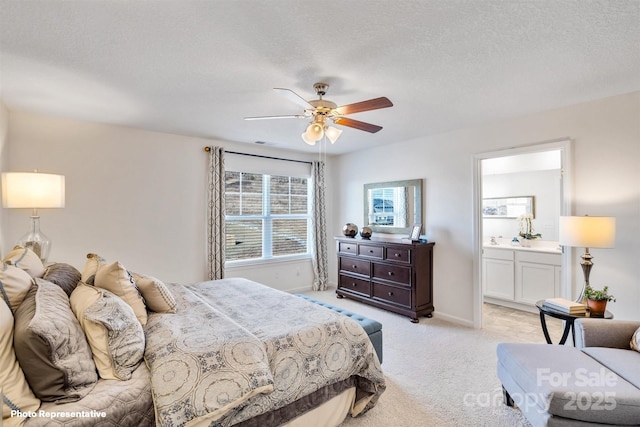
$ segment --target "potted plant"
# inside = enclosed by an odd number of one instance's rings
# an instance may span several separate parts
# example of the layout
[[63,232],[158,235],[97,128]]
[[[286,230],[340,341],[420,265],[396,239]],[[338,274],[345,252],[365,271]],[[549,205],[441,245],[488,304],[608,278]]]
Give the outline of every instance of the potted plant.
[[540,233],[534,233],[533,224],[532,225],[533,215],[531,214],[523,214],[518,217],[519,227],[519,235],[522,239],[527,240],[533,240],[537,238],[541,238],[542,237]]
[[587,304],[589,308],[590,314],[592,316],[604,316],[606,309],[607,302],[612,301],[616,302],[616,298],[608,293],[608,286],[604,286],[602,290],[597,290],[593,289],[589,284],[585,288],[584,296],[587,300]]

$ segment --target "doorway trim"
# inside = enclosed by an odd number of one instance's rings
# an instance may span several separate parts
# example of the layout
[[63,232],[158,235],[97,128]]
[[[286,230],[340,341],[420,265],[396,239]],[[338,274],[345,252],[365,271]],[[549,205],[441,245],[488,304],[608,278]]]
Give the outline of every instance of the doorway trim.
[[[573,172],[572,141],[569,137],[553,140],[486,152],[478,153],[473,156],[473,168],[472,172],[473,178],[473,227],[474,245],[473,268],[473,292],[474,310],[473,320],[474,328],[482,328],[483,293],[482,288],[482,251],[483,235],[481,210],[482,206],[482,160],[524,154],[560,150],[561,158],[561,215],[568,215],[572,214],[573,198]],[[561,277],[561,296],[570,299],[572,294],[572,273],[573,269],[570,263],[571,251],[563,250],[561,257],[562,272]]]

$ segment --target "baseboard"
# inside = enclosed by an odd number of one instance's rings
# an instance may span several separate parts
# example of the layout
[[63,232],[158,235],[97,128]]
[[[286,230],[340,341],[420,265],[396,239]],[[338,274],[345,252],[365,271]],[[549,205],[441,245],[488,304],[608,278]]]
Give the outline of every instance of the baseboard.
[[474,324],[472,320],[469,320],[437,311],[433,311],[433,317],[453,323],[463,326],[473,328]]

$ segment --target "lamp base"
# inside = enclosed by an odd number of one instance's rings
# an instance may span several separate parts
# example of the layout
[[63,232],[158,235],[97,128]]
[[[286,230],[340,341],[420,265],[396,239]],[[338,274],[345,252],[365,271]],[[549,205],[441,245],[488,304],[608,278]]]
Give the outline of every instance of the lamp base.
[[584,284],[581,292],[576,300],[579,303],[583,303],[584,295],[586,288],[590,286],[589,281],[590,272],[594,262],[591,261],[593,258],[589,252],[589,248],[585,248],[585,253],[581,256],[582,260],[581,265],[583,272],[584,280]]
[[43,264],[46,264],[49,254],[51,246],[51,240],[40,231],[39,216],[31,216],[31,231],[30,231],[18,240],[17,245],[31,249],[41,260]]

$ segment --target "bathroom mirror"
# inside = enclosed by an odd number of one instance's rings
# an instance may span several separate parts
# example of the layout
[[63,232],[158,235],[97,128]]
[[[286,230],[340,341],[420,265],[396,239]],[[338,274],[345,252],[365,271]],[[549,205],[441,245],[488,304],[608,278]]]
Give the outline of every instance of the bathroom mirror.
[[364,226],[370,226],[373,231],[382,233],[409,234],[413,225],[422,223],[422,179],[364,184]]

